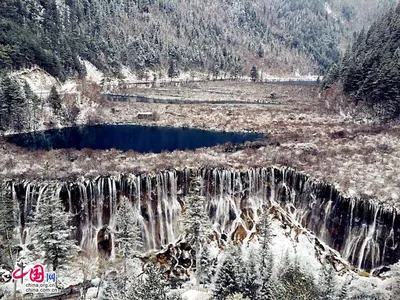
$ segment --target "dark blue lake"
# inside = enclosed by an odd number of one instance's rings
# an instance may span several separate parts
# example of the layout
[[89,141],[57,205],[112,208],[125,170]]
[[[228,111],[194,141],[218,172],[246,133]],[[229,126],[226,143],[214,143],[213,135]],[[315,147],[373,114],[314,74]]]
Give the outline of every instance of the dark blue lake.
[[261,134],[231,133],[219,132],[195,129],[131,125],[97,125],[93,126],[87,126],[56,129],[32,133],[17,134],[6,137],[7,141],[32,150],[36,150],[41,149],[45,150],[69,148],[81,149],[86,148],[103,150],[112,148],[124,151],[132,150],[143,153],[151,152],[158,153],[163,151],[184,150],[192,150],[203,147],[209,147],[230,142],[234,144],[249,141],[261,140],[265,137]]

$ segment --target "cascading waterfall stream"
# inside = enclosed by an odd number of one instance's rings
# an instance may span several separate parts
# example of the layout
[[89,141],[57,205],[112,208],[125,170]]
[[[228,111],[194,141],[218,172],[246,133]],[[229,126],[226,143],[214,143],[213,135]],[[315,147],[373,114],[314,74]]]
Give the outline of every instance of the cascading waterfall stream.
[[[375,242],[374,237],[376,233],[376,225],[377,217],[379,210],[379,208],[377,208],[372,205],[371,206],[371,210],[374,211],[374,216],[372,224],[370,225],[367,233],[367,237],[363,240],[361,247],[358,266],[360,270],[362,268],[364,256],[369,253],[374,264],[375,258],[376,245],[377,246]],[[377,250],[378,250],[379,253],[379,247]]]
[[[201,178],[203,188],[201,192],[207,199],[209,214],[214,224],[214,229],[220,237],[240,238],[247,242],[256,231],[255,224],[259,217],[260,209],[264,201],[285,208],[297,222],[311,231],[324,242],[341,253],[344,258],[354,265],[367,270],[383,265],[397,262],[400,257],[399,237],[400,233],[400,219],[394,208],[389,209],[368,201],[345,198],[330,184],[319,182],[290,168],[254,168],[244,171],[217,168],[185,169],[180,171],[174,170],[163,171],[155,174],[132,174],[113,177],[99,177],[94,179],[61,184],[59,194],[69,211],[74,215],[73,224],[76,228],[73,235],[86,250],[97,250],[97,233],[106,227],[112,231],[115,226],[115,216],[119,199],[123,196],[131,201],[139,216],[144,244],[144,250],[159,249],[175,242],[179,237],[181,229],[179,220],[193,173]],[[21,210],[21,227],[26,236],[26,219],[39,207],[41,194],[48,184],[42,182],[13,183],[13,192]],[[24,242],[30,242],[28,236]]]

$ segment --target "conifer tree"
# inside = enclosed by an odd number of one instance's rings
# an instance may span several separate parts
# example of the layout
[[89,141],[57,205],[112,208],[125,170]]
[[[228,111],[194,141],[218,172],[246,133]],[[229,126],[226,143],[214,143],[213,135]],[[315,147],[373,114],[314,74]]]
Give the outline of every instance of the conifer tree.
[[242,292],[243,270],[244,266],[243,266],[240,248],[239,246],[235,246],[231,243],[227,245],[226,255],[221,264],[217,272],[216,276],[213,290],[213,294],[216,299],[226,299],[229,295]]
[[[118,275],[120,274],[114,274],[111,276],[110,274],[108,277],[103,283],[103,286],[101,295],[101,299],[106,300],[119,299],[123,300],[124,299],[128,299],[125,291],[127,284],[127,282],[125,282],[124,277],[121,281],[121,276]],[[131,285],[128,286],[131,288]]]
[[38,129],[36,128],[38,121],[40,117],[39,110],[39,101],[40,101],[38,96],[34,94],[31,88],[27,82],[25,81],[23,88],[25,96],[27,107],[27,127],[34,130]]
[[169,290],[169,286],[161,271],[159,267],[152,263],[145,266],[144,272],[140,277],[135,279],[132,283],[131,288],[128,299],[133,300],[141,300],[145,299],[160,300],[167,300],[167,294]]
[[257,66],[253,66],[251,69],[250,74],[251,81],[255,82],[258,81],[259,76],[258,71],[256,67]]
[[261,244],[259,257],[260,261],[259,263],[260,269],[260,274],[261,286],[259,291],[257,295],[258,299],[274,299],[274,295],[275,291],[274,288],[275,284],[272,278],[273,256],[271,250],[271,240],[272,238],[271,225],[266,205],[264,207],[264,212],[261,218],[260,227],[261,240],[260,242]]
[[264,50],[261,44],[260,43],[257,53],[260,58],[263,58],[264,56]]
[[123,258],[124,262],[124,272],[126,272],[126,260],[134,257],[143,246],[141,235],[141,230],[139,226],[139,221],[137,213],[130,202],[128,198],[122,197],[120,201],[118,209],[116,218],[116,222],[115,241],[118,246],[118,251]]
[[36,242],[36,247],[35,249],[37,256],[41,257],[46,265],[52,266],[53,271],[69,263],[69,260],[76,255],[79,249],[76,245],[76,242],[70,238],[70,234],[72,228],[69,224],[71,217],[70,213],[65,211],[64,207],[60,199],[56,193],[56,186],[52,185],[49,185],[46,191],[44,191],[38,203],[37,211],[32,226],[34,231],[33,238]]
[[198,270],[200,269],[200,254],[202,250],[202,243],[203,245],[212,233],[212,228],[210,219],[207,213],[206,198],[201,195],[201,177],[191,177],[189,193],[185,200],[185,210],[183,214],[183,225],[184,235],[186,239],[194,248],[196,255],[196,277],[199,283],[199,274]]
[[115,242],[118,247],[118,253],[122,256],[123,262],[122,287],[120,291],[124,296],[127,290],[128,272],[127,265],[128,261],[134,258],[137,253],[142,247],[143,245],[141,237],[141,232],[138,221],[138,217],[137,213],[134,209],[128,198],[122,197],[120,201],[117,213],[116,220]]
[[10,109],[9,105],[8,100],[4,94],[3,89],[4,91],[4,80],[0,81],[0,129],[3,130],[7,130],[9,126],[10,118],[10,113],[9,109]]
[[322,280],[321,284],[322,290],[321,288],[322,295],[325,300],[336,300],[338,299],[337,294],[337,289],[336,284],[335,275],[331,266],[327,265],[323,265],[322,268]]
[[168,71],[168,77],[172,79],[173,78],[179,77],[178,76],[178,71],[176,69],[176,63],[172,60],[170,60]]
[[206,245],[202,247],[202,248],[200,256],[200,261],[198,274],[199,278],[199,283],[202,284],[210,284],[212,281],[213,276],[214,278],[215,272],[214,259],[212,259],[210,250],[208,245]]
[[62,100],[55,86],[52,86],[48,99],[49,102],[53,110],[56,115],[60,115],[62,107]]
[[[243,277],[242,288],[243,296],[251,300],[256,300],[259,296],[259,290],[261,286],[262,280],[260,279],[260,275],[258,267],[259,260],[258,253],[251,248],[249,251],[245,266],[245,272]],[[263,298],[266,299],[268,298]]]
[[22,93],[21,87],[19,85],[17,81],[7,76],[5,76],[1,82],[0,107],[0,126],[4,129],[14,129],[19,130],[23,129],[26,117],[26,100]]
[[1,260],[0,259],[1,263],[8,265],[12,267],[15,267],[16,258],[13,253],[14,252],[13,248],[17,245],[18,241],[14,235],[14,231],[17,225],[17,217],[16,208],[12,197],[10,188],[6,184],[5,182],[0,182],[0,237],[6,253],[0,256]]
[[280,292],[280,299],[318,299],[321,292],[315,284],[314,279],[311,275],[306,272],[302,270],[296,257],[293,263],[290,259],[287,252],[283,261],[283,267],[280,273],[279,279],[282,286],[282,290]]

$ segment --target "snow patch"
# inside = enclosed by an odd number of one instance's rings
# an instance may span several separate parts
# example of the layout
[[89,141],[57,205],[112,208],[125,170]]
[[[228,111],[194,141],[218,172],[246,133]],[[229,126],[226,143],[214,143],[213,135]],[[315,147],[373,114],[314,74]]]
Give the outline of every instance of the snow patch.
[[185,300],[206,300],[210,299],[210,296],[208,292],[207,291],[193,290],[188,290],[182,294],[182,298]]
[[91,63],[88,61],[84,60],[80,61],[83,63],[86,69],[87,75],[86,74],[86,79],[94,82],[98,84],[100,84],[102,81],[104,77],[104,74],[99,70]]
[[98,297],[99,291],[97,287],[92,287],[87,290],[86,299],[98,299]]
[[21,81],[26,81],[29,85],[35,94],[41,97],[46,97],[48,94],[52,86],[56,86],[59,85],[58,80],[45,71],[37,67],[30,69],[26,69],[11,73],[11,77],[13,77]]
[[124,66],[121,69],[121,73],[123,76],[125,81],[137,81],[138,79],[137,77],[128,67]]
[[305,75],[301,75],[297,70],[294,75],[295,76],[278,76],[266,73],[267,74],[263,74],[263,81],[268,82],[291,82],[310,81],[317,81],[319,77],[318,75],[309,74]]
[[72,80],[69,80],[62,84],[59,90],[60,93],[76,93],[77,91],[77,84],[76,82]]
[[325,3],[325,10],[327,14],[336,20],[338,20],[337,16],[333,11],[329,4],[327,3]]
[[325,9],[327,13],[327,14],[332,15],[333,12],[328,3],[325,3]]

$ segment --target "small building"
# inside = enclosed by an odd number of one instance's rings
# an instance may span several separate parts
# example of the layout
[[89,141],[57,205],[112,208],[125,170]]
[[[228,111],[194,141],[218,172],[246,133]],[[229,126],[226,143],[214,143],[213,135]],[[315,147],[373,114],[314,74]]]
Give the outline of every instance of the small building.
[[137,114],[137,118],[138,120],[142,120],[157,121],[159,119],[158,116],[157,112],[141,112]]

